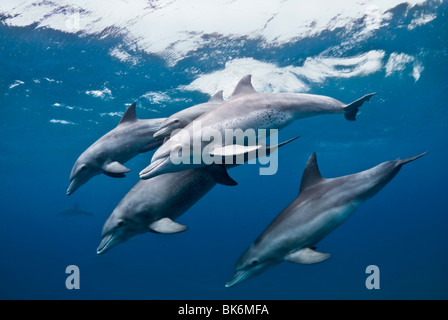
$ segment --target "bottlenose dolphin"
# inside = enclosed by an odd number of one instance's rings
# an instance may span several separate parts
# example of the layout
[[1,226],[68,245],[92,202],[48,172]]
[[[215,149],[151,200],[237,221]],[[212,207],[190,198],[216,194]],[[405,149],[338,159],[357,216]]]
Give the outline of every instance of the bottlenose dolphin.
[[395,177],[403,165],[416,159],[426,154],[424,153],[408,159],[385,162],[365,171],[345,176],[330,179],[326,179],[321,176],[317,163],[316,154],[312,153],[307,163],[302,178],[298,197],[277,216],[266,229],[242,255],[236,263],[234,276],[227,282],[226,287],[230,287],[254,276],[286,260],[292,262],[303,264],[312,264],[324,261],[329,258],[329,254],[315,251],[315,245],[343,222],[365,201],[373,196]]
[[[194,169],[160,175],[147,180],[140,180],[125,196],[119,203],[105,223],[102,232],[102,240],[97,249],[97,254],[103,254],[113,247],[128,240],[138,234],[150,232],[169,234],[185,231],[187,227],[174,221],[185,212],[214,187],[216,183],[207,167]],[[274,146],[266,146],[266,155],[269,155],[282,146],[296,139],[294,138]],[[253,152],[245,156],[245,162],[256,156]],[[229,165],[229,168],[237,165]]]
[[[284,93],[262,93],[256,92],[251,83],[251,74],[241,79],[235,88],[230,99],[199,117],[167,141],[154,153],[150,165],[140,172],[140,179],[147,179],[163,173],[181,171],[207,165],[204,161],[195,161],[195,159],[203,159],[205,147],[210,157],[233,156],[259,148],[256,144],[251,146],[235,144],[235,139],[231,141],[220,141],[216,138],[210,143],[206,137],[212,132],[218,131],[221,137],[225,137],[228,129],[241,132],[248,130],[269,129],[281,129],[296,120],[303,118],[322,114],[343,113],[348,120],[354,120],[359,108],[363,103],[371,98],[374,94],[369,94],[347,105],[330,97],[308,94]],[[236,184],[233,180],[225,179],[225,168],[215,163],[211,166],[220,166],[220,170],[216,168],[214,177],[218,183],[230,185]],[[191,159],[178,163],[173,163],[171,155],[185,152]],[[195,145],[197,136],[201,138],[199,149]]]
[[196,105],[182,110],[172,115],[165,120],[161,125],[158,130],[153,136],[156,137],[169,137],[174,130],[183,128],[197,118],[206,112],[212,109],[220,104],[224,102],[223,96],[223,92],[224,91],[220,90],[211,97],[208,102]]
[[131,171],[122,164],[138,154],[149,151],[159,146],[163,143],[163,139],[153,137],[153,135],[165,118],[143,120],[137,118],[135,110],[136,104],[134,101],[127,109],[117,127],[110,131],[99,139],[80,155],[73,167],[70,176],[70,184],[67,190],[67,195],[71,194],[93,177],[102,173],[112,177],[124,177],[126,172]]

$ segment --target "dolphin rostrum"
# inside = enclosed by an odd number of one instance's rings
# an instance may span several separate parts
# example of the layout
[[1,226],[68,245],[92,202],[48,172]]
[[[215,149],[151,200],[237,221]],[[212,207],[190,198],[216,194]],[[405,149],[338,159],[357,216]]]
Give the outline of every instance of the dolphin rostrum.
[[165,118],[153,119],[138,119],[135,111],[136,103],[134,102],[127,109],[117,127],[110,131],[99,139],[80,155],[73,167],[70,176],[70,184],[67,190],[67,195],[71,194],[93,177],[102,173],[112,177],[124,177],[130,170],[122,164],[141,153],[149,151],[161,145],[164,139],[152,137]]
[[[97,254],[103,254],[113,247],[128,240],[138,234],[149,232],[168,234],[185,231],[187,227],[174,221],[185,212],[206,194],[217,184],[207,167],[194,169],[160,175],[147,180],[140,180],[125,196],[119,203],[105,223],[102,232],[102,240],[97,249]],[[274,146],[266,146],[266,155],[270,155],[280,147],[296,139],[294,138]],[[255,154],[251,153],[243,160],[248,161]],[[235,166],[229,165],[228,168]]]
[[395,177],[403,165],[425,155],[426,153],[407,159],[384,162],[368,170],[345,176],[329,179],[323,178],[319,171],[315,153],[313,153],[307,163],[302,178],[298,197],[277,216],[266,229],[241,256],[236,263],[234,276],[226,283],[226,287],[230,287],[242,281],[253,277],[285,260],[302,264],[312,264],[321,262],[329,258],[329,254],[315,251],[315,245],[348,218],[358,207],[362,203],[373,196]]
[[[241,79],[235,88],[230,99],[202,115],[168,140],[153,155],[150,165],[140,172],[140,179],[148,179],[160,174],[185,170],[207,165],[204,161],[195,161],[195,159],[202,159],[206,152],[209,157],[234,156],[259,148],[259,145],[248,145],[240,142],[235,144],[235,140],[227,141],[215,139],[210,143],[207,137],[212,132],[219,132],[221,137],[226,136],[228,130],[243,132],[247,130],[272,129],[281,129],[298,119],[322,114],[343,113],[348,120],[354,120],[359,108],[363,103],[371,98],[374,94],[369,94],[347,105],[331,97],[308,94],[286,93],[262,93],[256,92],[251,83],[251,75],[247,75]],[[190,156],[189,160],[178,163],[173,163],[171,155],[185,152]],[[223,177],[219,177],[219,173],[226,175],[222,164],[215,177],[218,183],[234,185],[234,180],[226,181]],[[200,136],[199,147],[195,146],[195,139]],[[214,162],[211,166],[220,166]]]
[[157,132],[152,136],[157,137],[169,137],[174,130],[183,128],[191,122],[206,112],[212,109],[220,104],[224,102],[223,96],[223,92],[224,91],[220,90],[211,97],[208,102],[199,104],[182,110],[172,115],[165,120],[161,125]]

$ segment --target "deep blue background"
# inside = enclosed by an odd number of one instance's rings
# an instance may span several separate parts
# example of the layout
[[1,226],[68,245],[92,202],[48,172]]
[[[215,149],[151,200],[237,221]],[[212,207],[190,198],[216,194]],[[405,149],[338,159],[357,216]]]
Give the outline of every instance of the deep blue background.
[[[411,30],[401,28],[403,8],[397,8],[389,27],[378,30],[376,35],[354,47],[346,56],[351,56],[371,50],[385,50],[386,57],[395,51],[417,56],[424,68],[418,81],[409,76],[410,70],[385,77],[384,70],[368,76],[345,79],[332,79],[312,87],[311,93],[328,95],[348,103],[371,91],[379,93],[361,109],[357,122],[348,122],[341,116],[323,116],[298,121],[279,133],[281,141],[300,134],[301,138],[280,150],[280,168],[275,176],[259,176],[257,166],[244,165],[231,170],[231,176],[240,183],[235,187],[217,186],[178,220],[190,228],[187,232],[175,235],[145,234],[134,238],[101,256],[96,255],[103,224],[120,200],[138,180],[137,173],[149,163],[152,153],[141,155],[126,164],[132,170],[126,179],[112,179],[103,175],[95,177],[69,198],[65,193],[71,168],[76,159],[88,146],[118,123],[119,117],[101,117],[100,113],[125,111],[125,104],[137,100],[139,118],[168,116],[174,111],[208,100],[203,93],[173,90],[194,80],[194,75],[182,72],[186,66],[195,65],[203,74],[222,69],[225,60],[199,60],[202,53],[217,48],[203,48],[173,67],[167,66],[162,58],[139,52],[140,64],[134,65],[121,62],[109,56],[108,51],[122,40],[118,37],[81,37],[47,29],[8,27],[0,22],[0,169],[0,214],[0,299],[11,299],[444,299],[448,298],[448,235],[447,166],[448,162],[447,51],[447,17],[445,4],[440,6],[438,17],[427,25]],[[335,177],[367,169],[384,161],[407,157],[429,151],[427,156],[404,167],[397,177],[378,194],[361,206],[349,220],[319,244],[319,250],[333,255],[330,260],[320,264],[308,266],[285,263],[233,288],[227,289],[223,285],[232,276],[235,261],[277,214],[296,197],[304,164],[309,156],[315,150],[324,177]],[[250,41],[239,51],[241,56],[283,65],[285,60],[302,61],[341,41],[342,36],[337,30],[281,47],[262,48],[257,41]],[[191,100],[154,107],[141,96],[147,92],[171,90],[172,97]],[[365,288],[365,268],[371,264],[379,265],[381,272],[381,290],[370,291]],[[81,273],[81,289],[69,291],[65,287],[65,267],[71,264],[79,266]],[[115,99],[103,100],[84,94],[86,90],[97,90],[106,87],[112,91]],[[75,203],[94,216],[59,216],[58,212],[71,208]],[[54,102],[93,110],[89,112],[53,106]],[[49,119],[64,119],[77,125],[52,124]],[[221,39],[227,50],[232,41]],[[25,84],[9,88],[18,79]]]

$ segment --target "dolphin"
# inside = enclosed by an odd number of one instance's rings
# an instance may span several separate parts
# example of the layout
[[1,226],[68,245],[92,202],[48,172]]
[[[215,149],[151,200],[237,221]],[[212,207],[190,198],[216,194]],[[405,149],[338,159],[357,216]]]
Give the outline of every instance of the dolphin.
[[143,120],[137,118],[135,109],[137,104],[134,102],[127,109],[117,127],[107,133],[99,139],[80,155],[73,167],[70,176],[70,182],[66,195],[70,195],[93,177],[102,173],[112,177],[124,177],[126,173],[131,170],[122,164],[129,160],[140,153],[149,151],[159,146],[163,143],[163,139],[159,138],[154,138],[153,135],[165,118],[152,119]]
[[[207,165],[203,160],[206,148],[209,157],[235,156],[239,154],[258,149],[260,145],[248,146],[235,143],[235,139],[228,141],[215,139],[210,143],[206,137],[212,132],[218,131],[221,137],[226,136],[227,129],[242,132],[247,130],[270,129],[281,129],[296,120],[307,117],[323,114],[343,113],[348,120],[355,120],[359,107],[372,97],[374,93],[369,94],[347,105],[331,97],[308,94],[286,93],[262,93],[256,92],[251,83],[251,75],[247,75],[241,79],[235,88],[230,99],[202,115],[164,143],[153,155],[150,165],[140,172],[140,179],[148,179],[160,174],[185,170]],[[224,172],[225,168],[221,165],[214,177],[219,184],[234,185],[235,181],[224,178],[229,175]],[[179,163],[173,163],[171,156],[175,154],[184,154],[184,150],[190,157],[189,161],[183,161]],[[199,148],[195,146],[195,140],[199,136],[201,141]],[[215,162],[213,166],[220,166]],[[198,157],[201,161],[195,161]]]
[[224,91],[220,90],[211,97],[208,102],[196,105],[182,110],[172,115],[165,120],[161,125],[156,133],[154,133],[153,137],[169,137],[174,130],[183,128],[198,117],[208,111],[212,109],[220,104],[224,102],[223,96],[223,92]]
[[266,229],[241,256],[236,263],[234,276],[226,283],[226,287],[230,287],[255,276],[284,261],[288,261],[303,264],[312,264],[321,262],[329,258],[329,254],[315,251],[315,245],[337,227],[343,223],[363,202],[373,196],[397,175],[403,165],[422,157],[425,153],[406,159],[385,162],[365,171],[345,176],[330,179],[322,178],[318,167],[315,152],[310,156],[303,173],[298,197],[275,218]]
[[[113,247],[130,239],[138,234],[149,232],[169,234],[185,231],[187,227],[174,221],[210,191],[216,184],[207,167],[160,175],[147,180],[140,180],[122,199],[104,224],[102,232],[102,240],[97,249],[97,254],[103,254]],[[280,147],[296,139],[297,137],[274,146],[266,145],[266,155],[270,155]],[[257,155],[253,153],[248,153],[243,160],[247,161]],[[231,168],[237,164],[227,166]]]

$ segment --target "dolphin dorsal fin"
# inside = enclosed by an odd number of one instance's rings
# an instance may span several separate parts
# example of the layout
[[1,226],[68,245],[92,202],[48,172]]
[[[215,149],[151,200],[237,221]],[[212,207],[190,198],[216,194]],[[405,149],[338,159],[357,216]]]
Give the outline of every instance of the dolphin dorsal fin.
[[221,90],[217,92],[209,99],[208,103],[209,102],[220,102],[224,101],[223,96],[223,90]]
[[299,192],[301,192],[306,189],[324,180],[319,170],[317,162],[316,153],[314,152],[309,158],[307,162],[303,173]]
[[246,75],[239,81],[234,90],[231,96],[231,98],[237,97],[243,95],[252,94],[257,92],[253,87],[251,81],[251,75]]
[[133,122],[137,120],[136,112],[135,107],[136,109],[136,102],[133,102],[127,109],[121,119],[119,123],[119,125],[126,122]]

